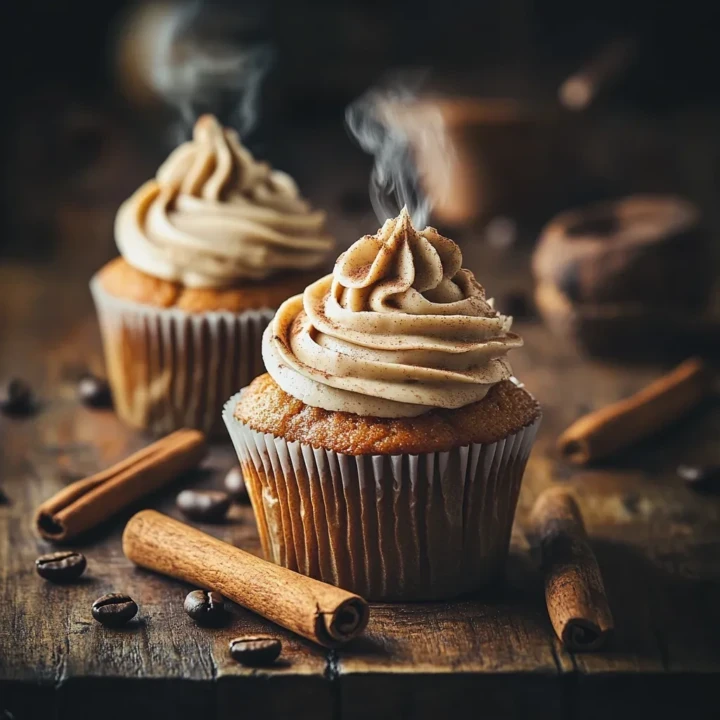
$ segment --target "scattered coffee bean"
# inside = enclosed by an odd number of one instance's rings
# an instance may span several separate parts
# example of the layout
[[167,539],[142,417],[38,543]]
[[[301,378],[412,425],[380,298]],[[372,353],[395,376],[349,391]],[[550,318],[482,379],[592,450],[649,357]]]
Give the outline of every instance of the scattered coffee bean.
[[266,666],[271,664],[277,659],[280,654],[282,647],[280,640],[267,636],[246,636],[231,640],[229,644],[230,652],[233,659],[244,665],[255,667]]
[[128,595],[124,594],[112,593],[103,596],[97,599],[92,606],[92,612],[93,618],[102,624],[108,627],[119,627],[127,623],[130,619],[134,617],[138,611],[138,606]]
[[640,508],[641,498],[638,494],[633,493],[623,496],[622,501],[623,506],[632,516],[638,513]]
[[235,502],[245,503],[249,503],[249,498],[245,481],[240,467],[233,467],[227,474],[224,481],[225,488]]
[[0,411],[9,416],[20,416],[30,414],[34,408],[34,400],[32,390],[28,383],[23,380],[18,378],[14,378],[5,383],[0,389]]
[[184,609],[191,618],[200,625],[215,627],[222,625],[226,619],[223,595],[213,591],[196,590],[189,593],[186,597],[184,603]]
[[527,295],[521,291],[514,291],[501,296],[498,300],[497,307],[498,311],[505,315],[509,315],[517,320],[530,319],[535,317],[534,307]]
[[85,406],[98,409],[103,408],[108,408],[112,406],[112,397],[108,381],[91,374],[86,374],[80,379],[77,389],[79,399]]
[[9,498],[1,488],[0,489],[0,506],[4,505],[8,505],[10,504],[10,500]]
[[231,499],[228,493],[214,490],[183,490],[177,497],[176,501],[180,510],[189,518],[207,522],[218,522],[224,519],[231,504]]
[[720,491],[720,465],[708,465],[702,466],[682,465],[677,468],[677,475],[692,489],[702,492]]
[[86,567],[86,559],[83,554],[75,551],[65,550],[43,555],[36,559],[35,563],[37,572],[40,576],[50,581],[58,583],[69,582],[75,580],[81,576]]

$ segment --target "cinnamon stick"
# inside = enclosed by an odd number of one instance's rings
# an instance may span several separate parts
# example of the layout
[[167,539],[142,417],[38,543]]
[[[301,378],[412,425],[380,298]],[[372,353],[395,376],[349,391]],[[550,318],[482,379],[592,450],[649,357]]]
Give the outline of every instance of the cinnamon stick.
[[633,38],[619,38],[604,46],[587,64],[565,80],[560,87],[558,93],[561,103],[570,110],[578,111],[587,109],[603,91],[619,78],[627,69],[632,62],[636,51],[636,44]]
[[607,456],[667,426],[693,408],[711,392],[713,379],[711,371],[700,358],[690,358],[667,374],[632,396],[584,416],[572,424],[558,439],[558,449],[566,459],[576,464],[584,464]]
[[141,450],[106,470],[67,486],[57,494],[40,505],[35,514],[34,523],[39,534],[47,540],[55,542],[67,541],[101,523],[131,503],[158,489],[183,473],[198,465],[208,451],[204,435],[197,430],[181,429]]
[[271,563],[155,511],[145,510],[134,515],[127,524],[123,536],[123,552],[133,563],[208,590],[213,590],[268,619],[323,646],[334,647],[349,641],[363,631],[368,621],[368,606],[365,600],[354,594]]
[[608,603],[599,567],[587,539],[587,534],[579,508],[572,494],[563,488],[555,487],[547,490],[538,498],[532,511],[531,520],[535,535],[540,545],[546,602],[551,622],[558,637],[569,650],[576,651],[591,651],[599,649],[604,645],[613,629],[613,619]]

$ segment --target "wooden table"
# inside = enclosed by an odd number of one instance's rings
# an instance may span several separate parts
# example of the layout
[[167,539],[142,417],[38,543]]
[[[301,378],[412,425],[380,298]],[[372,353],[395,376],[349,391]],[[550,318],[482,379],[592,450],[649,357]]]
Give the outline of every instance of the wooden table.
[[[0,507],[0,717],[29,718],[133,718],[152,712],[164,717],[358,718],[569,718],[718,717],[715,688],[720,681],[720,499],[694,494],[674,477],[678,461],[720,461],[720,411],[709,405],[674,428],[597,469],[571,470],[557,459],[552,446],[559,431],[581,413],[627,395],[660,373],[661,367],[624,367],[586,361],[535,322],[516,323],[527,344],[512,355],[513,368],[544,406],[543,425],[525,477],[516,524],[506,586],[484,596],[447,603],[373,606],[367,634],[343,650],[325,651],[234,605],[229,626],[215,630],[196,628],[181,608],[188,586],[133,567],[121,553],[120,536],[127,513],[75,546],[88,556],[88,571],[79,585],[55,586],[40,579],[34,571],[34,557],[51,548],[34,535],[29,524],[34,507],[69,481],[100,469],[146,443],[148,439],[123,427],[110,412],[81,408],[75,397],[75,379],[86,368],[102,373],[103,362],[87,285],[88,265],[78,252],[65,266],[4,265],[0,267],[0,376],[18,374],[33,382],[44,404],[37,416],[24,420],[0,419],[0,483],[11,502]],[[557,481],[576,489],[602,569],[617,625],[613,645],[602,654],[572,655],[554,637],[544,606],[540,581],[524,532],[528,511],[540,490]],[[527,250],[484,250],[469,241],[464,248],[468,264],[492,292],[527,286]],[[231,637],[254,631],[270,632],[283,640],[282,662],[270,670],[248,670],[231,661],[227,648]],[[92,620],[89,607],[95,598],[109,591],[126,591],[140,603],[139,620],[124,630],[106,630]],[[217,487],[235,460],[228,446],[215,446],[206,469],[145,503],[177,517],[173,496],[186,485]],[[228,524],[201,528],[252,552],[260,552],[251,510],[237,505]],[[344,243],[376,228],[370,215],[344,217],[338,212],[331,218]]]

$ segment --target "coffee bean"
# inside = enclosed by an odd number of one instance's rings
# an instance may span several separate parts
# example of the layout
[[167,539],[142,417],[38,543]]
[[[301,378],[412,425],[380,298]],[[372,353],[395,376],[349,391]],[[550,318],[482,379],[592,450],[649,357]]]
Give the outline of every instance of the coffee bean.
[[640,504],[642,499],[639,494],[633,493],[626,495],[622,498],[622,502],[623,506],[631,515],[635,515],[639,512]]
[[86,568],[86,559],[83,554],[75,551],[65,550],[43,555],[36,559],[35,563],[37,572],[40,576],[53,582],[59,583],[73,581],[80,577]]
[[690,465],[680,465],[676,471],[678,476],[692,489],[701,492],[707,492],[720,491],[720,465],[702,465],[698,466]]
[[277,659],[280,654],[282,647],[280,640],[267,636],[246,636],[231,640],[229,644],[230,652],[233,659],[244,665],[255,667],[266,666],[271,664]]
[[9,498],[1,488],[0,489],[0,506],[4,505],[8,505],[10,504],[10,500]]
[[225,488],[235,501],[241,503],[249,503],[249,496],[242,472],[239,467],[233,467],[227,474],[224,481]]
[[188,518],[206,522],[218,522],[224,520],[231,503],[231,497],[225,492],[213,490],[183,490],[177,497],[176,501],[179,508]]
[[109,627],[119,627],[123,625],[136,615],[138,611],[138,606],[128,595],[124,594],[113,593],[102,596],[95,601],[92,606],[92,612],[93,618],[102,624]]
[[18,378],[14,378],[5,383],[0,389],[0,411],[9,416],[21,416],[30,414],[33,410],[35,405],[32,389],[24,380]]
[[184,603],[184,609],[191,618],[200,625],[215,627],[222,625],[226,619],[226,615],[224,605],[224,598],[218,593],[214,591],[196,590],[189,593],[186,597]]
[[95,376],[91,374],[86,374],[80,379],[77,389],[79,399],[85,406],[98,409],[101,408],[110,408],[112,405],[112,400],[110,388],[107,380]]

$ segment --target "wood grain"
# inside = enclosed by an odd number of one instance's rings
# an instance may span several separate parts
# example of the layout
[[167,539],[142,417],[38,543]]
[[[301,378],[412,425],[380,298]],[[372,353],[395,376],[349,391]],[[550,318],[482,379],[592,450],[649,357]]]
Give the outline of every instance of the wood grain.
[[[579,469],[564,465],[553,446],[559,433],[580,415],[630,395],[668,369],[657,365],[623,367],[584,359],[533,322],[515,324],[527,344],[513,355],[513,369],[544,406],[544,419],[521,494],[506,588],[449,604],[373,606],[367,634],[340,651],[325,651],[233,605],[229,626],[214,630],[195,627],[181,607],[189,586],[134,567],[121,553],[120,532],[134,508],[109,521],[75,546],[88,556],[87,577],[75,586],[53,586],[35,575],[33,560],[51,547],[31,532],[32,509],[72,480],[98,471],[146,444],[148,439],[124,428],[111,412],[86,410],[75,401],[75,378],[86,368],[102,373],[100,345],[86,282],[93,270],[75,253],[71,264],[51,266],[0,265],[0,377],[18,373],[33,383],[44,402],[40,414],[25,420],[0,419],[0,482],[11,503],[0,507],[0,714],[7,709],[18,719],[98,717],[99,701],[107,718],[160,713],[164,716],[299,718],[436,718],[440,717],[545,718],[714,717],[720,666],[720,499],[696,496],[677,481],[672,470],[681,461],[720,462],[720,413],[715,405],[697,409],[680,424],[618,455],[611,464]],[[542,490],[557,482],[570,487],[577,496],[602,573],[616,626],[612,644],[601,654],[571,655],[559,646],[546,614],[540,576],[525,537],[529,510]],[[525,249],[493,250],[468,237],[464,245],[467,266],[475,270],[492,295],[530,286]],[[179,518],[173,498],[183,486],[220,487],[225,473],[236,461],[231,447],[216,444],[202,469],[140,503]],[[283,640],[282,663],[268,670],[245,669],[232,661],[226,649],[231,637],[256,632],[275,634]],[[95,598],[108,591],[128,591],[140,605],[138,619],[125,630],[108,631],[92,621],[89,607]],[[226,524],[198,527],[253,554],[261,553],[250,508],[237,505]],[[365,160],[356,155],[339,164],[340,150],[319,157],[312,172],[364,188]],[[369,211],[350,216],[331,212],[330,223],[345,245],[377,226]],[[332,209],[337,200],[336,186],[304,186],[315,204]]]

